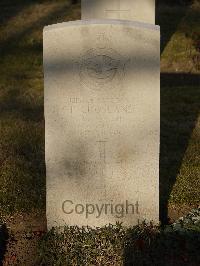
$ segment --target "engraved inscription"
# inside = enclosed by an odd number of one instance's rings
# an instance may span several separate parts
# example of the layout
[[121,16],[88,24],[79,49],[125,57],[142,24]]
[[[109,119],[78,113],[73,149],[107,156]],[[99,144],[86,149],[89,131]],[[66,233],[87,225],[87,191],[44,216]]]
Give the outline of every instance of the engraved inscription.
[[113,80],[118,76],[123,76],[124,65],[122,65],[121,58],[121,57],[116,51],[112,49],[102,48],[98,48],[96,49],[91,49],[86,52],[82,57],[80,61],[79,68],[79,74],[81,83],[86,86],[89,87],[101,89],[106,84],[112,83]]
[[99,143],[99,147],[100,161],[104,163],[105,165],[106,163],[106,142],[108,141],[96,141]]
[[105,104],[106,105],[100,104],[96,104],[96,105],[87,103],[89,104],[86,104],[78,107],[74,105],[71,105],[70,108],[70,113],[75,113],[79,112],[84,113],[99,114],[97,113],[114,114],[120,114],[118,113],[125,114],[133,114],[135,109],[135,107],[131,104],[125,104],[121,105],[117,104],[109,104],[111,105]]
[[[126,168],[128,164],[132,164],[133,162],[134,161],[127,159],[129,158],[118,158],[117,156],[113,156],[113,154],[110,158],[107,153],[108,146],[108,140],[106,139],[101,139],[96,141],[96,147],[95,152],[93,158],[89,159],[77,160],[70,160],[66,162],[65,163],[65,174],[70,177],[74,177],[78,178],[83,177],[87,177],[89,181],[90,179],[95,177],[98,184],[99,185],[100,183],[103,187],[105,184],[105,180],[108,176],[110,178],[114,175],[127,175],[127,171]],[[105,187],[104,190],[106,189]]]
[[87,71],[87,75],[91,78],[97,83],[102,83],[107,82],[112,80],[116,74],[118,68],[119,62],[116,60],[106,55],[98,55],[91,58],[86,59],[85,62],[85,71]]
[[123,58],[114,48],[110,48],[111,44],[108,38],[104,33],[101,33],[96,36],[96,40],[94,40],[94,48],[88,50],[80,56],[79,61],[77,62],[80,80],[81,84],[86,87],[89,88],[101,90],[101,89],[110,88],[110,89],[117,86],[121,86],[121,82],[123,81],[125,74],[124,72],[125,66],[128,61]]
[[86,101],[82,99],[77,97],[72,97],[74,98],[69,98],[69,99],[66,104],[66,105],[69,110],[71,114],[79,112],[84,113],[89,113],[93,114],[97,113],[116,114],[133,114],[135,111],[135,106],[132,102],[120,103],[120,100],[117,98],[99,98],[95,99],[91,98]]
[[101,140],[103,141],[99,140],[101,141],[97,141],[99,148],[98,146],[99,150],[99,168],[100,174],[99,176],[101,180],[100,181],[102,185],[104,188],[104,193],[106,197],[106,193],[105,178],[107,169],[106,164],[106,142],[108,141]]

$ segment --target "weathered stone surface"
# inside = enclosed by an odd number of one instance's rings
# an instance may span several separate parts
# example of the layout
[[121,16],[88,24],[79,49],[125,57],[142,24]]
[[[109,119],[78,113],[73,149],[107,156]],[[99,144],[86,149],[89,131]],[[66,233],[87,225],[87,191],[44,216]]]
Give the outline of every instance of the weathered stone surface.
[[[159,59],[160,37],[159,27],[136,22],[92,20],[63,23],[52,26],[44,27],[44,67],[45,89],[45,127],[47,186],[47,215],[48,229],[53,226],[66,224],[77,225],[101,226],[121,220],[126,225],[132,225],[144,219],[158,221],[159,207],[159,152],[160,74]],[[87,207],[91,214],[86,214]]]
[[149,23],[155,24],[155,0],[82,0],[82,19],[114,19],[131,20]]

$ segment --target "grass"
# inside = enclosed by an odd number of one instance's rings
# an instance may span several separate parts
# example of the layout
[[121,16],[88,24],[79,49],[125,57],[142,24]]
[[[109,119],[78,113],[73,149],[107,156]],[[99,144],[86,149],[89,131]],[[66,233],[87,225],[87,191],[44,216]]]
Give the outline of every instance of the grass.
[[[0,204],[2,213],[29,212],[33,209],[45,209],[45,173],[44,150],[43,86],[42,53],[42,31],[44,26],[58,21],[74,19],[73,14],[77,17],[79,13],[77,6],[72,10],[72,8],[68,1],[20,1],[14,8],[12,1],[4,1],[0,4],[2,8],[2,23],[0,29],[0,54],[1,58],[0,63],[1,74],[0,79],[0,133],[1,137],[0,142],[0,161],[1,165],[0,174]],[[9,17],[11,12],[16,14],[12,17]]]
[[[177,72],[195,73],[199,73],[199,62],[194,62],[195,57],[200,54],[199,53],[200,27],[199,4],[197,0],[191,8],[179,5],[172,8],[170,7],[162,6],[158,9],[159,13],[158,18],[158,22],[161,27],[161,46],[162,54],[161,67],[162,71]],[[198,40],[198,50],[196,44],[196,40]]]
[[[198,87],[189,87],[180,87],[176,88],[166,87],[162,89],[161,94],[161,148],[160,171],[161,191],[163,191],[163,195],[161,194],[161,198],[168,195],[170,192],[169,199],[171,203],[185,203],[189,204],[194,203],[198,204],[200,197],[200,180],[199,176],[200,168],[200,159],[199,155],[200,147],[200,126],[199,113],[200,93]],[[169,187],[171,191],[165,192]]]

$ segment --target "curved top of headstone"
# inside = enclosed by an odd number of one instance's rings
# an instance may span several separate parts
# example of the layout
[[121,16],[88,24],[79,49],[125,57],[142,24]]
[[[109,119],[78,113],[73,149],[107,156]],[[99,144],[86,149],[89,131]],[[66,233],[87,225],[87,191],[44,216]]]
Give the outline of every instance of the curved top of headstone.
[[88,19],[110,19],[131,20],[138,21],[155,24],[155,0],[83,0],[81,1],[82,5],[81,10],[82,18],[83,20]]
[[154,30],[158,30],[161,28],[157,25],[149,24],[136,21],[125,20],[109,19],[110,20],[103,19],[105,20],[97,19],[93,19],[89,20],[80,20],[65,22],[49,25],[44,27],[44,32],[58,28],[62,28],[72,26],[91,25],[89,24],[96,25],[100,24],[109,25],[118,25],[131,26],[139,28],[144,28]]

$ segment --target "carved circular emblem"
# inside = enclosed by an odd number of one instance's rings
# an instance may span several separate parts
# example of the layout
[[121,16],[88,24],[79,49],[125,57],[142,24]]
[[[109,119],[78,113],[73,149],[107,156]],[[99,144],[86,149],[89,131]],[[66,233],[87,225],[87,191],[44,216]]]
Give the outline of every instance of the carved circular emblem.
[[121,62],[121,57],[115,50],[106,48],[100,48],[96,49],[91,49],[86,52],[81,58],[79,64],[79,72],[81,83],[82,83],[87,86],[94,88],[99,88],[107,86],[113,83],[113,80],[118,79],[123,70]]

